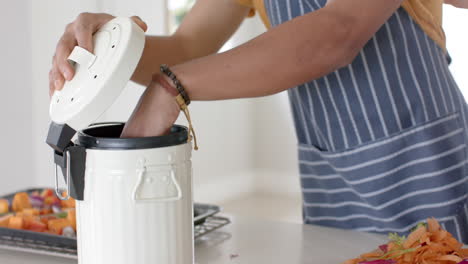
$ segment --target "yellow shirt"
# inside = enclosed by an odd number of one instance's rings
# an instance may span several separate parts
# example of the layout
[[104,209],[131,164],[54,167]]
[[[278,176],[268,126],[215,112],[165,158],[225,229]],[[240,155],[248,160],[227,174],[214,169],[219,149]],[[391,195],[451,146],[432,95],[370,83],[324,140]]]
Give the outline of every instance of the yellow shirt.
[[[442,12],[443,0],[405,0],[402,5],[420,27],[424,30],[426,34],[445,50],[446,44],[446,40],[444,32],[442,28]],[[249,15],[253,16],[256,10],[267,28],[271,27],[267,14],[263,0],[237,0],[240,4],[252,7],[252,9]]]

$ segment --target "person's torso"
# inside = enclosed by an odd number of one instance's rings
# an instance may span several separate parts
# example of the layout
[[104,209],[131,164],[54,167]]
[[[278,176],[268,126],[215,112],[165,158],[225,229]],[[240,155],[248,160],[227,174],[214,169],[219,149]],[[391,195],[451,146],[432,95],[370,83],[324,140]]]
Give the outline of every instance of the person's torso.
[[[312,135],[302,133],[298,134],[299,143],[313,145],[328,151],[338,151],[394,134],[406,129],[452,113],[460,109],[460,92],[448,70],[448,56],[414,21],[403,8],[400,8],[380,29],[364,47],[351,64],[323,77],[304,84],[289,91],[290,98],[295,116],[307,119],[314,117],[312,121],[318,131],[309,131]],[[266,9],[273,27],[299,16],[324,7],[328,0],[265,0]]]
[[[424,30],[427,35],[435,41],[438,45],[444,49],[446,43],[445,34],[442,28],[442,12],[443,0],[403,0],[402,6],[422,29]],[[262,0],[235,0],[240,3],[252,7],[253,9],[258,11],[260,17],[267,28],[271,27],[270,20],[266,11],[266,5],[269,5],[268,1]],[[312,1],[306,1],[304,0],[299,2],[300,5],[316,5],[322,7],[326,4],[326,0]],[[252,11],[250,15],[255,14]]]
[[[468,181],[467,151],[468,137],[467,106],[449,71],[445,51],[427,35],[404,9],[400,8],[379,30],[365,46],[351,64],[325,76],[288,90],[299,146],[299,161],[304,204],[304,222],[308,223],[366,231],[385,232],[408,232],[414,225],[428,217],[437,217],[447,229],[464,242],[468,242],[468,234],[461,231],[468,228],[468,212],[467,199]],[[271,23],[274,27],[296,17],[321,8],[326,4],[326,0],[265,0],[265,6]]]

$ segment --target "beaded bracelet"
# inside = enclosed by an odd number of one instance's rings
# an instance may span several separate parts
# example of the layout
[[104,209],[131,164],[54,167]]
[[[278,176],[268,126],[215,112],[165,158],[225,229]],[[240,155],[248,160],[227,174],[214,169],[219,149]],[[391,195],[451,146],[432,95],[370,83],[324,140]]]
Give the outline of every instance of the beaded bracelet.
[[173,96],[176,97],[180,94],[178,92],[166,79],[166,77],[159,73],[152,75],[152,81],[159,84],[169,93]]
[[191,103],[190,99],[183,86],[177,78],[175,74],[171,71],[168,65],[164,64],[163,63],[160,67],[161,72],[170,78],[173,82],[176,88],[181,95],[185,101],[185,103],[187,106]]
[[193,138],[194,142],[194,149],[198,151],[198,147],[196,135],[193,126],[189,110],[186,101],[183,97],[181,93],[176,91],[172,85],[170,85],[163,75],[159,74],[155,74],[152,78],[153,82],[157,83],[160,85],[167,91],[172,95],[173,95],[177,103],[184,114],[188,122],[189,126],[189,132],[188,139],[189,143]]

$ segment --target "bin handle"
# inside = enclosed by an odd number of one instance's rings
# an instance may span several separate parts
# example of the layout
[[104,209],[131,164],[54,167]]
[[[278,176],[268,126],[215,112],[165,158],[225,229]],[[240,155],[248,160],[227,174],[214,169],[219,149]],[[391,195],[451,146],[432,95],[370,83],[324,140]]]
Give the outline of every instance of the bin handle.
[[157,198],[159,197],[145,198],[139,198],[140,187],[141,188],[145,185],[145,181],[144,176],[147,171],[147,167],[143,166],[142,168],[138,169],[138,177],[136,186],[133,192],[133,200],[137,202],[166,202],[177,201],[181,199],[182,197],[182,193],[181,188],[175,176],[174,170],[171,165],[171,167],[170,172],[169,170],[170,176],[170,182],[175,186],[177,194],[176,196]]
[[67,195],[64,197],[60,191],[59,189],[58,176],[58,166],[59,165],[55,164],[55,192],[57,196],[60,200],[68,200],[70,197],[70,154],[68,150],[64,152],[64,154],[66,158],[66,173],[67,191]]
[[77,63],[89,69],[95,61],[97,56],[93,54],[87,50],[76,45],[68,57],[68,61],[70,61],[74,63]]

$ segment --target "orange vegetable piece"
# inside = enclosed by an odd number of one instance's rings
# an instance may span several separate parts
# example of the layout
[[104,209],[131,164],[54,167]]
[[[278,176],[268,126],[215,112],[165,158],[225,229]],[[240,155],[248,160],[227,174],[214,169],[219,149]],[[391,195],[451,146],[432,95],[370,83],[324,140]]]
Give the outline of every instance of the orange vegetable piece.
[[8,228],[17,229],[23,229],[24,227],[24,219],[22,217],[14,216],[12,217],[11,217],[8,224]]
[[453,250],[456,251],[462,248],[463,244],[459,242],[452,236],[451,236],[447,238],[445,243]]
[[44,202],[47,206],[48,205],[60,204],[60,200],[57,197],[53,196],[47,196],[44,198]]
[[23,229],[29,229],[31,225],[34,221],[40,221],[38,217],[36,216],[28,215],[24,215],[22,216],[23,220]]
[[67,219],[75,231],[77,230],[76,217],[76,210],[73,209],[73,210],[68,211],[67,214]]
[[434,233],[440,231],[441,229],[440,225],[436,219],[434,218],[431,218],[427,219],[427,228],[430,233]]
[[16,193],[13,199],[12,207],[13,211],[18,212],[20,212],[28,208],[32,208],[29,198],[28,194],[24,192],[19,192],[21,193]]
[[34,216],[38,216],[40,213],[41,212],[37,209],[33,208],[27,208],[22,211],[22,215]]
[[47,227],[48,226],[39,220],[35,220],[33,221],[32,221],[27,229],[28,229],[32,231],[38,232],[42,232],[46,231]]
[[40,215],[44,215],[51,214],[53,213],[52,209],[49,207],[45,208],[40,209]]
[[433,237],[431,239],[434,241],[438,242],[443,241],[447,236],[448,238],[449,234],[446,230],[440,230],[438,231],[434,233],[433,232]]
[[10,218],[14,216],[11,214],[9,215],[7,215],[0,217],[0,227],[8,227]]
[[462,248],[463,244],[459,242],[448,232],[442,229],[436,219],[432,218],[427,220],[427,226],[421,225],[409,235],[407,239],[401,243],[392,241],[387,244],[387,250],[392,253],[386,255],[382,252],[376,255],[377,251],[364,254],[359,258],[348,260],[343,264],[357,264],[361,262],[370,261],[378,259],[391,259],[395,261],[399,264],[456,264],[468,257],[468,248]]
[[0,214],[4,214],[9,212],[9,204],[8,200],[2,199],[0,199]]
[[54,191],[51,189],[46,189],[42,191],[41,196],[44,198],[51,196],[54,196]]
[[387,245],[387,252],[390,252],[394,250],[397,246],[394,242],[389,242]]
[[50,220],[53,220],[58,218],[54,216],[42,216],[44,217],[40,217],[40,221],[45,224],[47,225]]
[[357,258],[355,259],[351,259],[344,262],[343,264],[356,264],[362,261],[361,259]]
[[458,263],[462,261],[463,259],[457,256],[453,255],[444,255],[446,256],[439,257],[438,260],[443,261],[448,261]]
[[60,235],[61,234],[64,227],[71,226],[71,223],[66,219],[55,219],[53,220],[49,220],[48,223],[48,228],[50,232]]
[[361,255],[360,258],[364,259],[373,258],[377,258],[381,256],[382,254],[383,253],[379,250],[378,252],[377,250],[372,252],[366,253]]
[[404,262],[410,262],[414,259],[415,255],[413,251],[412,253],[405,254],[400,256],[400,258],[402,258]]
[[465,258],[468,258],[468,248],[464,248],[462,249],[461,249],[458,251],[461,256]]
[[421,226],[418,228],[409,235],[407,239],[403,244],[403,247],[406,249],[411,248],[415,243],[419,243],[420,238],[425,234],[427,230],[425,226]]
[[[68,200],[61,200],[60,202],[62,207],[65,208],[75,208],[76,206],[76,202],[74,198],[70,197],[69,198]],[[65,190],[62,194],[63,197],[65,197],[67,196],[67,192]]]

